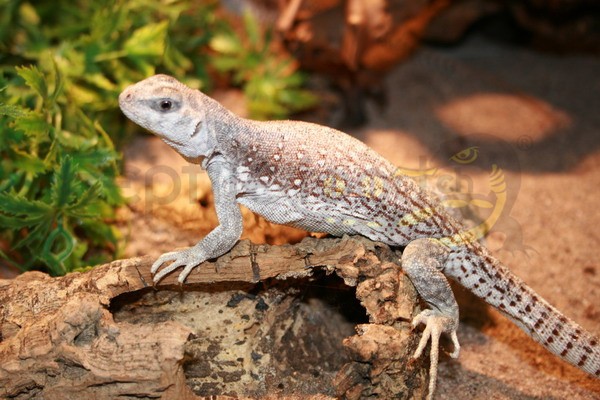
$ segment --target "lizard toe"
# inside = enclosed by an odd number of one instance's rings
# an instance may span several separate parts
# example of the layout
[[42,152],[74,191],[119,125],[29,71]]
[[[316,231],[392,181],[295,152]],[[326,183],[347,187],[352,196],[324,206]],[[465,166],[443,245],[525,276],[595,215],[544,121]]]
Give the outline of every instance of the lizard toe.
[[167,262],[176,260],[178,257],[179,252],[175,251],[176,252],[170,252],[163,254],[152,264],[151,269],[151,273],[154,275],[163,264]]
[[181,284],[183,284],[190,273],[197,265],[196,263],[191,263],[187,265],[186,265],[182,272],[179,274],[178,278],[178,282]]
[[442,334],[445,333],[449,334],[453,342],[454,351],[449,355],[454,358],[458,357],[460,346],[457,338],[456,331],[458,323],[457,319],[445,315],[438,311],[428,309],[423,311],[413,318],[412,324],[413,328],[421,324],[425,325],[423,333],[413,357],[419,359],[428,342],[431,340],[429,382],[428,395],[427,399],[431,399],[435,390],[438,370],[439,352],[439,341]]
[[[193,247],[188,249],[176,252],[167,253],[162,256],[154,263],[153,268],[155,275],[154,275],[153,279],[156,284],[158,282],[164,277],[175,270],[181,267],[184,268],[178,277],[179,284],[183,284],[190,272],[201,263],[206,260],[206,258],[203,253]],[[158,268],[154,268],[155,265],[161,266],[163,264],[168,261],[172,261],[171,264],[165,266],[158,272],[156,272]]]
[[185,260],[179,259],[174,261],[170,264],[161,269],[159,272],[154,275],[153,280],[156,284],[157,283],[164,277],[178,268],[182,266],[187,265],[186,264]]

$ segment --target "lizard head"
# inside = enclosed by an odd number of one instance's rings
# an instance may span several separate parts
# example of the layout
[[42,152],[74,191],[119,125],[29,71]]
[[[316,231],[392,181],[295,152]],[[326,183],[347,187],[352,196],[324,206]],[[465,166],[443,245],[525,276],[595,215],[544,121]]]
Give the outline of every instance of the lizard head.
[[203,95],[198,91],[191,89],[175,79],[166,75],[155,75],[126,88],[119,96],[119,104],[122,111],[130,120],[156,134],[185,158],[192,162],[199,162],[201,158],[207,156],[211,151],[205,119],[205,112],[202,100]]

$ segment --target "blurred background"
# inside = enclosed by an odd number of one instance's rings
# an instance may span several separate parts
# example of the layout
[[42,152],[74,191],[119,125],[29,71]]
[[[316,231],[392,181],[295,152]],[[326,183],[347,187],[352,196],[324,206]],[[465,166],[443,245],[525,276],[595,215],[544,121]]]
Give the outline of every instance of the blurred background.
[[[600,50],[599,3],[589,0],[521,1],[499,0],[343,0],[103,1],[59,1],[55,2],[6,0],[0,2],[0,192],[1,253],[4,266],[15,271],[40,267],[57,276],[123,255],[126,243],[117,210],[127,205],[118,182],[127,162],[121,154],[131,148],[141,130],[127,122],[118,109],[117,96],[124,87],[156,73],[167,73],[219,99],[240,114],[255,119],[298,118],[349,130],[399,165],[421,169],[425,159],[444,160],[466,149],[478,147],[488,158],[494,149],[507,170],[520,170],[522,161],[534,170],[557,170],[571,165],[598,145],[584,131],[597,128],[597,56]],[[524,158],[497,149],[499,139],[531,149]],[[495,135],[486,139],[465,139],[472,134]],[[566,135],[552,135],[567,128],[576,131]],[[582,119],[572,114],[587,111],[591,114]],[[368,134],[367,128],[383,128]],[[554,146],[562,147],[557,155]]]

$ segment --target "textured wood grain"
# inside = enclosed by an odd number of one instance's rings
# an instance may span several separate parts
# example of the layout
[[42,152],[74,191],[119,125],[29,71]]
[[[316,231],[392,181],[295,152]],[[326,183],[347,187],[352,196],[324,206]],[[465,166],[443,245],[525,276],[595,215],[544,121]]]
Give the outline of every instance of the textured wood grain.
[[[184,287],[176,285],[176,272],[153,289],[149,285],[151,259],[146,257],[118,261],[97,267],[87,272],[53,278],[38,272],[26,273],[13,280],[0,280],[0,397],[22,399],[139,398],[193,399],[208,396],[215,398],[332,398],[338,394],[357,399],[376,393],[405,397],[421,397],[426,374],[420,362],[408,361],[415,346],[408,322],[415,311],[416,296],[413,288],[394,262],[397,257],[388,247],[364,240],[346,237],[342,239],[306,239],[297,245],[257,246],[243,240],[228,254],[193,271]],[[369,318],[357,327],[358,334],[344,340],[345,328],[356,324],[344,320],[339,308],[330,308],[330,295],[350,290],[349,286],[356,286],[355,294]],[[344,279],[335,287],[319,288],[332,272]]]

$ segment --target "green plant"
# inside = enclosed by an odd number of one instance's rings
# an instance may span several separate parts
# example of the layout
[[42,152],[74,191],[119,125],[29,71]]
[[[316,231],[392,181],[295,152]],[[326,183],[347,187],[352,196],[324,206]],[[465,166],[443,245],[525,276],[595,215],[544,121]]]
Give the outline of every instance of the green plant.
[[62,0],[33,3],[16,0],[5,0],[0,12],[5,17],[0,28],[0,72],[9,77],[14,75],[13,66],[35,64],[44,75],[52,74],[54,61],[63,75],[65,96],[70,107],[81,110],[91,118],[99,121],[120,148],[126,137],[126,124],[118,110],[117,97],[124,87],[158,72],[164,72],[177,76],[192,87],[205,87],[209,81],[207,68],[206,53],[201,51],[220,24],[215,18],[216,1],[206,1],[196,7],[192,0],[75,1]]
[[113,258],[118,249],[119,232],[107,222],[114,216],[114,208],[123,202],[115,182],[118,156],[109,137],[98,124],[90,120],[81,112],[74,117],[65,120],[66,98],[63,90],[64,80],[56,68],[52,87],[37,67],[17,68],[18,75],[27,86],[12,84],[11,96],[7,93],[8,83],[4,78],[0,79],[0,125],[2,129],[0,144],[1,159],[0,164],[0,223],[4,229],[1,236],[7,250],[2,256],[25,271],[35,265],[44,265],[55,276]]
[[244,39],[237,37],[234,28],[225,20],[217,17],[218,0],[137,0],[125,1],[103,0],[59,0],[52,2],[30,2],[22,0],[0,0],[0,255],[22,269],[45,267],[53,274],[57,275],[107,260],[118,254],[119,234],[110,223],[116,208],[123,203],[116,180],[120,161],[117,150],[123,146],[133,125],[127,123],[117,107],[118,94],[128,85],[159,72],[174,75],[190,86],[209,90],[212,67],[233,74],[234,83],[244,87],[252,116],[260,118],[282,118],[313,103],[311,97],[300,88],[302,80],[291,58],[273,53],[270,32],[262,33],[251,16],[244,16]]
[[302,89],[304,82],[304,77],[298,70],[296,61],[284,52],[278,52],[274,50],[274,43],[271,29],[261,30],[255,18],[248,12],[243,15],[242,34],[238,34],[232,27],[226,27],[212,37],[209,44],[211,49],[217,53],[211,59],[211,63],[218,71],[230,73],[234,84],[242,86],[247,100],[250,117],[258,119],[285,118],[292,112],[301,111],[316,105],[316,98],[309,91]]
[[209,66],[213,66],[217,71],[231,73],[233,83],[243,87],[249,106],[250,116],[261,119],[286,117],[291,113],[311,107],[315,102],[315,97],[301,88],[304,81],[292,57],[276,49],[270,30],[261,30],[252,14],[244,13],[242,29],[239,33],[227,20],[217,17],[218,0],[206,0],[199,3],[192,0],[140,0],[124,1],[104,0],[92,1],[86,0],[31,3],[20,0],[4,0],[0,7],[0,71],[9,76],[13,74],[12,66],[35,63],[44,74],[51,74],[53,59],[64,74],[66,95],[72,104],[99,120],[119,147],[124,138],[125,130],[123,120],[115,116],[118,95],[125,86],[159,72],[172,74],[190,86],[206,90],[210,88]]
[[[185,12],[193,6],[191,1],[64,1],[33,3],[9,0],[0,2],[0,202],[0,253],[6,260],[24,270],[42,267],[57,275],[112,259],[118,254],[120,241],[117,229],[110,223],[116,208],[123,203],[117,183],[119,157],[113,144],[123,145],[128,125],[118,109],[117,96],[125,86],[160,71],[179,76],[195,76],[186,82],[199,87],[207,78],[203,53],[195,51],[208,41],[210,28],[203,33],[197,30],[215,24],[212,1],[196,8],[197,16]],[[28,63],[36,67],[14,68]]]

